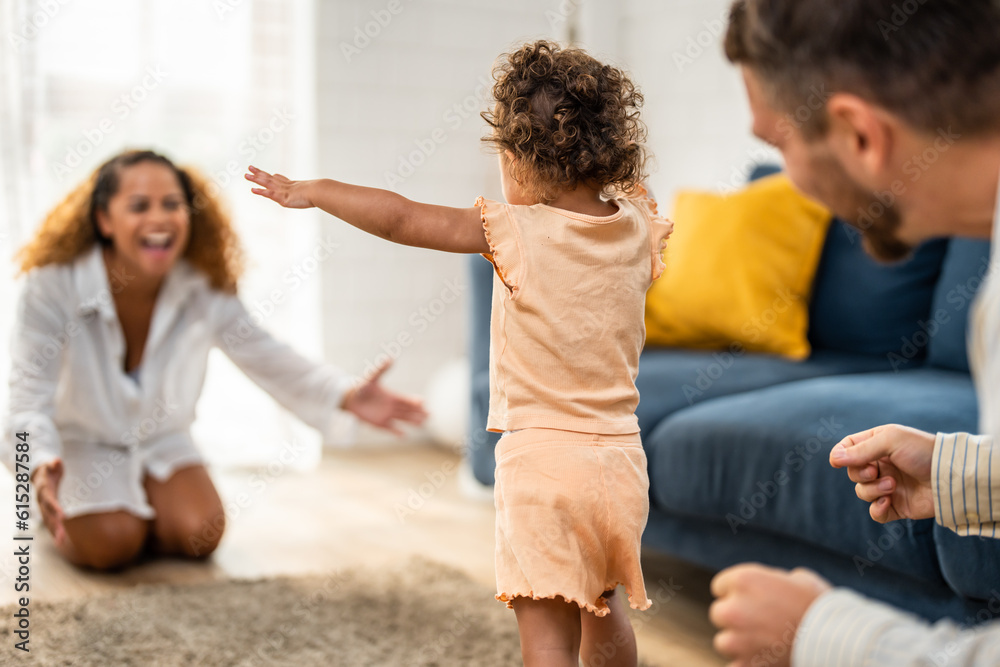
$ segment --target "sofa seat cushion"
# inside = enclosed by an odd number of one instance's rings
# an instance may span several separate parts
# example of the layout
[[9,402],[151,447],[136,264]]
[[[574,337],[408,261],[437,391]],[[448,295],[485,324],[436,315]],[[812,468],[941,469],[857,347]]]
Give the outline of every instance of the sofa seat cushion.
[[933,537],[933,522],[923,521],[881,525],[870,519],[867,504],[855,498],[854,486],[845,471],[833,469],[828,462],[829,450],[845,436],[885,423],[903,423],[929,431],[957,431],[974,429],[978,418],[972,381],[964,374],[935,369],[920,369],[901,373],[880,373],[816,378],[708,401],[677,413],[660,424],[644,441],[649,460],[652,502],[663,511],[724,520],[736,535],[750,527],[812,544],[922,579],[941,578]]
[[875,357],[817,349],[806,361],[796,362],[781,357],[745,352],[738,345],[727,351],[697,351],[678,348],[647,348],[641,356],[637,381],[640,397],[637,414],[641,431],[646,435],[666,417],[680,410],[710,399],[825,375],[879,372],[890,370],[886,357]]

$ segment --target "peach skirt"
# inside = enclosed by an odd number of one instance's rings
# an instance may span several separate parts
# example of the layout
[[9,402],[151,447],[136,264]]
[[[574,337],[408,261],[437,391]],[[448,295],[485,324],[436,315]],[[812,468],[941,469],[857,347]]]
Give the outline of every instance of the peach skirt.
[[600,617],[611,611],[601,594],[624,583],[632,609],[647,609],[652,604],[646,595],[640,563],[640,539],[648,517],[648,480],[645,455],[638,435],[600,435],[549,429],[533,428],[506,433],[498,443],[495,492],[497,599],[508,604],[516,597],[543,599],[561,597]]

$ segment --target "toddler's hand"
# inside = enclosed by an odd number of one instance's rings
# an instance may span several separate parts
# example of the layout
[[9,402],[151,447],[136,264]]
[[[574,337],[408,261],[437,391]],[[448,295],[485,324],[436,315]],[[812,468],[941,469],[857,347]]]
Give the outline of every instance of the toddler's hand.
[[304,191],[308,181],[293,181],[280,174],[270,174],[253,166],[248,166],[250,173],[245,175],[245,179],[263,187],[250,189],[254,193],[269,198],[286,208],[304,209],[314,207],[313,203],[306,195]]

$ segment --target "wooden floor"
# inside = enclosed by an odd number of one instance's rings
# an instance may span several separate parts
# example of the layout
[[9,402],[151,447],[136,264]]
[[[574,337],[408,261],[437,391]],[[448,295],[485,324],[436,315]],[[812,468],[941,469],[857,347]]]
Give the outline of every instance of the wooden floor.
[[[459,568],[487,586],[493,586],[493,509],[491,495],[475,489],[461,470],[458,456],[431,446],[412,445],[407,447],[328,452],[318,470],[301,474],[278,466],[214,474],[224,501],[229,503],[227,535],[212,560],[203,563],[163,560],[146,563],[114,575],[83,572],[65,563],[55,552],[49,539],[33,526],[36,538],[31,544],[30,596],[32,600],[58,600],[128,587],[140,583],[192,583],[229,578],[249,578],[280,574],[320,573],[349,566],[363,565],[372,567],[418,555]],[[654,666],[712,667],[725,664],[711,649],[712,628],[707,620],[709,573],[654,554],[644,555],[644,572],[653,609],[634,615],[641,656]],[[0,476],[0,507],[11,507],[0,533],[0,604],[12,604],[21,594],[14,591],[17,564],[13,556],[14,543],[13,480],[4,471]]]

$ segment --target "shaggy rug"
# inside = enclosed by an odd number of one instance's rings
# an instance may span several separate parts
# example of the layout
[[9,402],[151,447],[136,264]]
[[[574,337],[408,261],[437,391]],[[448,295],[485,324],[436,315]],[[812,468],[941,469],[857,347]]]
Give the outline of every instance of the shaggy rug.
[[[280,665],[296,666],[489,667],[521,664],[515,615],[493,599],[493,592],[454,569],[417,559],[395,571],[374,573],[357,569],[321,576],[220,582],[195,586],[143,585],[127,591],[58,603],[30,602],[30,656],[23,656],[34,665],[86,667],[234,666],[245,667]],[[13,607],[0,609],[1,662],[15,654]]]

